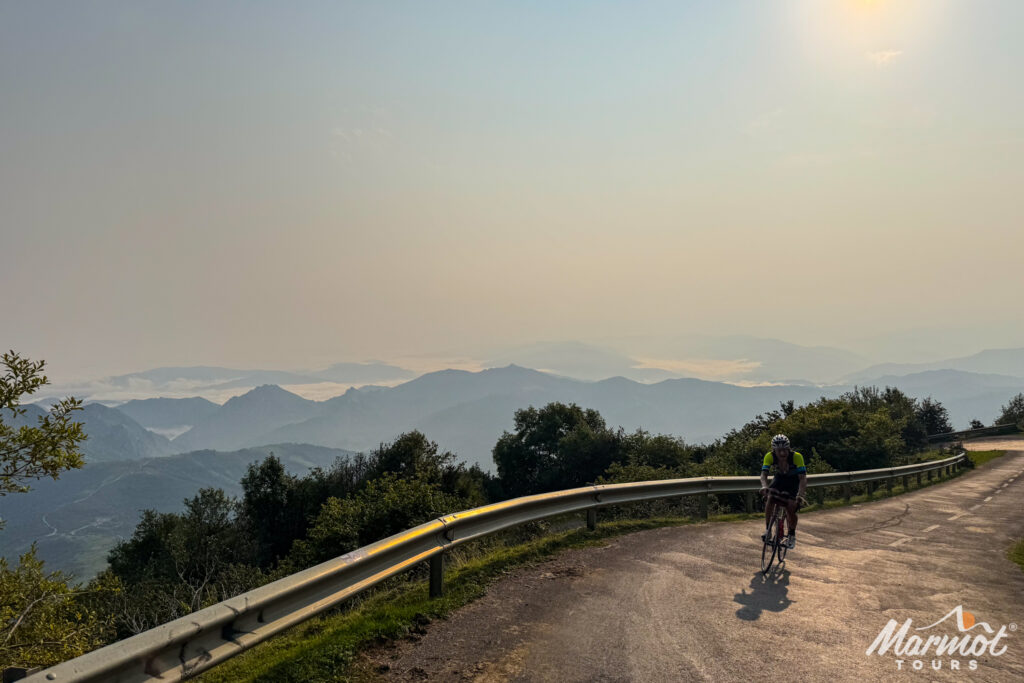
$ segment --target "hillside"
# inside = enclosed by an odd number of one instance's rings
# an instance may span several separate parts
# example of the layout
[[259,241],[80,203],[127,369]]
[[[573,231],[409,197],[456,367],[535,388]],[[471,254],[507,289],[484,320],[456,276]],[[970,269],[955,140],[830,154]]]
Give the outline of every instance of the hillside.
[[[147,430],[126,414],[98,403],[84,404],[82,409],[73,413],[73,420],[83,424],[83,430],[88,437],[80,446],[86,462],[95,463],[155,457],[172,454],[177,451],[166,438]],[[17,427],[22,425],[37,426],[39,417],[47,413],[40,406],[32,404],[22,406],[26,411],[22,416],[12,420],[9,412],[4,411],[3,417],[4,421]]]
[[107,552],[119,539],[131,535],[143,509],[171,512],[183,510],[183,500],[195,495],[201,487],[218,487],[235,496],[241,493],[239,482],[249,464],[262,459],[272,451],[290,472],[302,476],[312,468],[330,466],[336,458],[351,455],[346,451],[299,444],[279,444],[231,452],[200,451],[164,457],[129,461],[88,463],[82,469],[63,472],[58,480],[36,480],[28,493],[0,497],[0,517],[7,522],[2,533],[3,555],[10,558],[26,551],[33,541],[38,543],[39,553],[49,568],[70,571],[81,577],[89,577],[104,567]]
[[[281,426],[308,419],[318,414],[321,404],[300,397],[274,385],[264,385],[229,400],[186,432],[171,441],[178,451],[205,449],[230,450],[247,446],[259,445],[272,442],[258,437]],[[307,440],[299,439],[295,442],[303,442]]]
[[885,376],[902,376],[936,370],[952,370],[982,374],[993,374],[1024,378],[1024,348],[1012,348],[1008,349],[990,349],[968,356],[927,363],[898,364],[890,363],[875,365],[846,376],[843,380],[848,383],[859,383],[869,379]]
[[116,409],[130,417],[147,429],[170,429],[187,425],[192,426],[207,418],[220,408],[217,404],[200,397],[182,399],[166,398],[136,399],[117,405]]

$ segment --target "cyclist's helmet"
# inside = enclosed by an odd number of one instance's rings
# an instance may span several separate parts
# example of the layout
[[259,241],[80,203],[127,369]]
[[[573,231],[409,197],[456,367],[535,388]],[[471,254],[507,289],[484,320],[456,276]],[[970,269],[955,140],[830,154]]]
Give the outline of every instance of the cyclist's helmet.
[[772,449],[775,450],[786,448],[786,449],[790,448],[790,440],[786,435],[782,434],[777,434],[772,438],[771,445]]

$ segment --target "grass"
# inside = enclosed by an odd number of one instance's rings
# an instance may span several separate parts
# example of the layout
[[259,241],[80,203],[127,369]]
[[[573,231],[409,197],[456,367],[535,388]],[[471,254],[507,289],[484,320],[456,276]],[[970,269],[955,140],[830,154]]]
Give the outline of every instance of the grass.
[[[312,619],[220,665],[201,677],[205,683],[225,683],[239,681],[270,683],[348,681],[372,677],[372,672],[359,671],[353,666],[361,652],[369,647],[424,632],[424,627],[482,596],[488,587],[517,568],[539,563],[564,550],[602,545],[607,539],[643,530],[694,523],[699,520],[689,517],[656,517],[601,522],[595,531],[579,528],[543,536],[515,545],[488,549],[460,561],[451,561],[446,571],[444,597],[429,599],[427,581],[396,578],[371,591],[355,606]],[[853,495],[848,503],[840,497],[809,505],[801,513],[807,513],[886,498],[907,492],[899,478],[891,490],[881,487],[872,494]],[[731,522],[763,518],[763,512],[713,515],[708,521]],[[977,467],[1002,454],[1001,450],[968,453]],[[1011,558],[1024,568],[1024,544],[1024,540],[1011,551]],[[948,480],[937,477],[916,487],[916,477],[910,477],[912,491]]]
[[968,451],[967,453],[970,459],[976,467],[982,466],[995,458],[1005,455],[1006,451],[998,450],[993,450],[989,451]]
[[939,449],[928,449],[916,455],[914,460],[921,461],[930,461],[950,457],[950,453]]
[[1021,539],[1011,547],[1007,554],[1008,558],[1015,563],[1024,571],[1024,539]]

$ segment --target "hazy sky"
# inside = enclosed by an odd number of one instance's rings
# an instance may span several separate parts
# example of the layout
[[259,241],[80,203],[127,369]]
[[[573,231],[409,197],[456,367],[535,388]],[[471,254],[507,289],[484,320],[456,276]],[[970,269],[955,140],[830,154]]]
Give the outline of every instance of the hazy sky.
[[977,348],[1024,344],[1020,303],[1024,280],[1024,86],[1024,2],[996,1],[588,2],[58,2],[2,0],[0,9],[0,345],[46,360],[59,375],[114,373],[175,364],[294,367],[423,353],[462,353],[496,344],[699,332],[740,333],[856,349],[856,340],[899,333],[912,349],[916,328],[972,324]]

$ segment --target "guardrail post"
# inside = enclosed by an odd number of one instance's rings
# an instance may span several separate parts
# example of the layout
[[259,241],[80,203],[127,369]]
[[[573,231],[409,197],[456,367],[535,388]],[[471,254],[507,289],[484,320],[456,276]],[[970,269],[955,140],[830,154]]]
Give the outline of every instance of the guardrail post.
[[902,484],[904,491],[905,492],[909,490],[909,476],[905,474],[902,478]]
[[870,500],[874,491],[874,482],[872,481],[865,482],[866,490],[866,496],[868,500]]
[[439,553],[431,556],[429,560],[430,573],[429,598],[438,598],[443,596],[443,573],[444,553]]
[[592,508],[587,510],[586,519],[586,526],[589,531],[593,531],[596,529],[597,519],[597,512],[596,508]]
[[845,502],[849,503],[851,499],[852,490],[851,489],[851,484],[847,483],[843,483],[843,494]]
[[700,507],[699,509],[701,519],[707,519],[709,515],[709,494],[705,493],[700,495]]
[[919,488],[922,484],[922,473],[918,472],[916,475],[916,479],[917,485]]
[[752,513],[754,509],[753,492],[747,491],[744,497],[745,511],[748,513]]
[[894,477],[890,477],[886,479],[886,484],[885,482],[887,493],[891,494],[892,493],[893,483]]
[[933,470],[928,470],[927,473],[927,480],[930,481],[933,479]]

